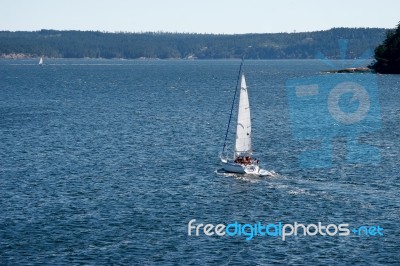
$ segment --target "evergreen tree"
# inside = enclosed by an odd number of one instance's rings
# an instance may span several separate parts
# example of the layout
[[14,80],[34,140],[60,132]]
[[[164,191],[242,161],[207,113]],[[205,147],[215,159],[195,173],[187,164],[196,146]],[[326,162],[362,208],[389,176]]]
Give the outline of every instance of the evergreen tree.
[[386,74],[400,74],[400,21],[396,28],[387,32],[386,38],[375,50],[375,58],[376,62],[371,66],[376,72]]

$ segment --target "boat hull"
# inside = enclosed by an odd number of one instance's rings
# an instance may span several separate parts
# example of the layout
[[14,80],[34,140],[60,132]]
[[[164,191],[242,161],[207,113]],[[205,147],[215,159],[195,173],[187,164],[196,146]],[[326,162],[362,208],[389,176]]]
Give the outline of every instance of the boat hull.
[[259,174],[259,166],[254,164],[250,164],[246,165],[240,164],[222,159],[222,164],[223,168],[226,172],[244,174]]

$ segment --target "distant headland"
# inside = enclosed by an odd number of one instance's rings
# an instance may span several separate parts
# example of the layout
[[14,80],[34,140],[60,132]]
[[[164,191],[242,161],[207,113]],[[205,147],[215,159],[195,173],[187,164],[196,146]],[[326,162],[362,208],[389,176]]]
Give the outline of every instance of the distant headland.
[[59,31],[55,30],[25,31],[12,32],[8,31],[0,31],[0,58],[33,58],[41,56],[51,58],[95,58],[148,59],[221,59],[240,58],[245,54],[247,59],[315,59],[317,52],[330,59],[341,59],[342,55],[338,45],[338,40],[343,39],[348,40],[346,59],[353,59],[362,58],[366,51],[373,51],[385,38],[387,29],[379,28],[333,28],[329,30],[309,32],[287,33],[241,34],[226,35],[218,34],[176,33],[160,32],[129,33],[123,32],[114,33],[94,31]]

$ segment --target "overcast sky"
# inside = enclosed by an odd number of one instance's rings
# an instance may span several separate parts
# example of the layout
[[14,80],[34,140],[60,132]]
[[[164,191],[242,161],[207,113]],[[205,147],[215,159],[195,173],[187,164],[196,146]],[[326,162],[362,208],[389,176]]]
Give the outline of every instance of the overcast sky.
[[371,27],[394,28],[400,20],[400,0],[259,0],[134,0],[0,0],[1,13],[0,18],[0,30],[9,30],[13,31],[24,30],[30,31],[44,29],[73,30],[127,31],[132,32],[153,31],[212,33],[262,33],[325,30],[334,27]]

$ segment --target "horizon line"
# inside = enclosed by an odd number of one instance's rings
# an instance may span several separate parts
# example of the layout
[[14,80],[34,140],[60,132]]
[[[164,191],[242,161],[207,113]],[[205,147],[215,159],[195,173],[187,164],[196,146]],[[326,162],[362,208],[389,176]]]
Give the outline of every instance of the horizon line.
[[328,31],[336,29],[379,29],[390,30],[393,28],[369,27],[331,27],[333,28],[326,29],[306,31],[297,31],[295,30],[291,32],[284,31],[280,32],[258,32],[236,33],[212,33],[202,32],[204,33],[196,32],[189,32],[181,31],[183,32],[173,31],[166,31],[162,30],[152,31],[125,31],[121,30],[117,31],[99,30],[77,29],[62,29],[64,30],[56,29],[50,29],[28,30],[5,30],[1,29],[0,32],[11,32],[15,33],[20,32],[30,32],[30,33],[46,31],[74,32],[94,32],[110,34],[191,34],[196,35],[194,34],[201,35],[240,35],[275,34],[299,34],[306,33],[321,32]]

